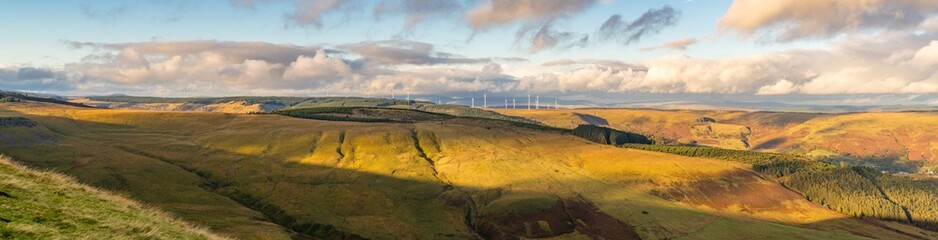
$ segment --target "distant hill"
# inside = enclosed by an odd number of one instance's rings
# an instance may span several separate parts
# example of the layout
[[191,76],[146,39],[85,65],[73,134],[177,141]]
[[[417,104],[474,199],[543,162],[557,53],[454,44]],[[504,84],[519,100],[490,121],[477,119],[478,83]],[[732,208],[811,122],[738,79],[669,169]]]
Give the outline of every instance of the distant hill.
[[138,203],[110,192],[103,191],[77,182],[71,178],[50,172],[43,172],[27,168],[15,163],[8,157],[0,156],[0,238],[5,239],[226,239],[203,229],[194,227],[190,224],[172,218],[165,213],[145,207]]
[[148,97],[118,96],[96,96],[77,101],[86,104],[104,108],[123,109],[138,109],[176,111],[231,112],[237,113],[270,112],[281,110],[312,108],[335,107],[393,108],[419,110],[426,112],[441,113],[456,116],[485,118],[505,120],[528,123],[536,123],[520,117],[507,116],[491,111],[459,105],[437,104],[423,101],[374,98],[350,97],[229,97],[207,98],[170,98]]
[[935,172],[938,168],[938,137],[933,133],[938,127],[938,112],[886,112],[832,113],[766,112],[715,110],[674,110],[590,108],[586,109],[542,110],[495,110],[503,114],[528,118],[550,126],[571,129],[581,124],[599,125],[646,135],[676,143],[709,146],[734,149],[782,152],[803,155],[837,164],[842,161],[852,165],[870,166],[893,172]]
[[10,91],[6,91],[0,90],[0,102],[25,101],[30,101],[52,103],[71,106],[80,107],[89,107],[82,104],[70,102],[63,98],[58,96],[52,95],[30,93],[14,92]]

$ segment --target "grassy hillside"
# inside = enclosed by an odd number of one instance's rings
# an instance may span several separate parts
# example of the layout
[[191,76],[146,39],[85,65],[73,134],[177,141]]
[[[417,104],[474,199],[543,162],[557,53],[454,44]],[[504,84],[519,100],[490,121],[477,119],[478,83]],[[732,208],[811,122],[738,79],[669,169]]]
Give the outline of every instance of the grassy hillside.
[[78,103],[69,102],[63,99],[60,99],[42,96],[34,94],[16,92],[12,92],[0,90],[0,103],[5,102],[10,102],[31,101],[51,103],[63,105],[67,105],[77,107],[88,107]]
[[791,113],[767,112],[651,110],[635,109],[574,109],[567,110],[496,110],[502,114],[526,117],[552,126],[572,129],[579,124],[591,124],[611,127],[622,130],[635,132],[686,144],[690,143],[732,149],[748,149],[792,153],[836,163],[843,161],[851,164],[872,166],[888,171],[925,172],[938,169],[938,135],[932,134],[938,127],[938,112],[851,113],[847,114]]
[[186,239],[225,239],[208,231],[174,219],[165,213],[154,210],[128,199],[78,183],[70,178],[54,173],[37,171],[21,166],[4,156],[0,156],[0,238],[7,239]]
[[316,108],[387,108],[408,109],[457,116],[506,120],[527,123],[535,123],[524,118],[501,115],[495,112],[459,105],[437,104],[423,101],[352,97],[229,97],[207,98],[170,98],[119,96],[99,96],[72,100],[75,102],[103,108],[172,111],[192,111],[238,113],[264,113],[285,110]]
[[1,134],[18,136],[25,140],[0,144],[0,150],[30,165],[57,170],[90,184],[120,192],[221,232],[243,238],[291,238],[454,239],[555,237],[565,239],[629,236],[646,239],[677,238],[706,239],[752,238],[851,239],[855,238],[906,239],[938,237],[935,233],[899,224],[852,218],[812,202],[753,171],[749,164],[704,158],[695,158],[591,143],[578,137],[505,124],[487,124],[484,119],[386,123],[308,120],[270,114],[252,115],[186,112],[163,112],[72,108],[36,103],[0,103],[1,116],[28,118],[38,125],[0,128]]

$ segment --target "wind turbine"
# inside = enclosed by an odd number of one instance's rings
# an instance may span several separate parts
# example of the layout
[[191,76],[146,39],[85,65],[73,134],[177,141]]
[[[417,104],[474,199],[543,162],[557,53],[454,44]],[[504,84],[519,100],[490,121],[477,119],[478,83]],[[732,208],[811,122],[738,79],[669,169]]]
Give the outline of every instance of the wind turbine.
[[471,107],[474,108],[475,108],[474,99],[474,97],[472,97],[471,100]]
[[535,109],[539,109],[539,95],[536,95],[535,105]]
[[483,109],[487,109],[487,95],[485,94],[483,94]]
[[516,109],[516,100],[514,97],[512,100],[512,109]]
[[531,99],[530,94],[527,94],[527,109],[530,110],[531,108]]

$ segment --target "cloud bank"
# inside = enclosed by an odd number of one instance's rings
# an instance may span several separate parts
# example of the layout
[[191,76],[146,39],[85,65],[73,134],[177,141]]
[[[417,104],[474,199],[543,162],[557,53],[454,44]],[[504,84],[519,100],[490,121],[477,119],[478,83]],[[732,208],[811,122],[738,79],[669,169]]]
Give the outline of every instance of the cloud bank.
[[544,62],[528,62],[502,58],[469,58],[437,50],[432,44],[405,40],[369,41],[341,45],[332,48],[256,42],[200,41],[165,41],[122,43],[95,43],[65,42],[73,47],[93,51],[81,61],[69,64],[60,69],[13,66],[0,67],[0,86],[12,90],[45,90],[95,92],[113,91],[155,93],[161,92],[200,91],[204,94],[310,94],[327,92],[361,95],[386,95],[392,91],[420,94],[457,92],[479,92],[566,94],[599,93],[679,93],[768,95],[799,94],[903,94],[938,93],[938,47],[938,34],[891,33],[834,42],[830,50],[812,49],[796,49],[720,59],[703,59],[682,55],[669,55],[631,63],[607,59],[561,59]]
[[759,35],[766,39],[783,42],[805,39],[828,38],[847,33],[861,33],[878,30],[898,30],[916,27],[931,16],[935,16],[938,11],[938,1],[924,0],[860,0],[854,1],[832,0],[777,0],[773,1],[751,0],[735,0],[718,24],[721,29],[735,31],[744,36]]

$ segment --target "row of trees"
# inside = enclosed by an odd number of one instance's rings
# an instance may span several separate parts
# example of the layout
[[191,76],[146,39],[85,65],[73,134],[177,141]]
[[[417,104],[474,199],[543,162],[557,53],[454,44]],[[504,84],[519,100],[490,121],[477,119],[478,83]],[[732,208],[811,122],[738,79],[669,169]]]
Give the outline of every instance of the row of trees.
[[792,174],[790,179],[782,184],[801,193],[809,200],[813,201],[845,214],[857,217],[867,217],[908,222],[908,218],[901,206],[890,201],[888,197],[881,192],[874,182],[859,173],[864,169],[857,167],[848,167],[827,171],[805,171]]
[[843,213],[855,216],[863,216],[907,222],[926,229],[938,231],[938,182],[931,180],[922,180],[882,173],[872,168],[856,166],[840,168],[835,170],[813,172],[809,171],[796,173],[785,184],[791,188],[802,193],[811,200]]

